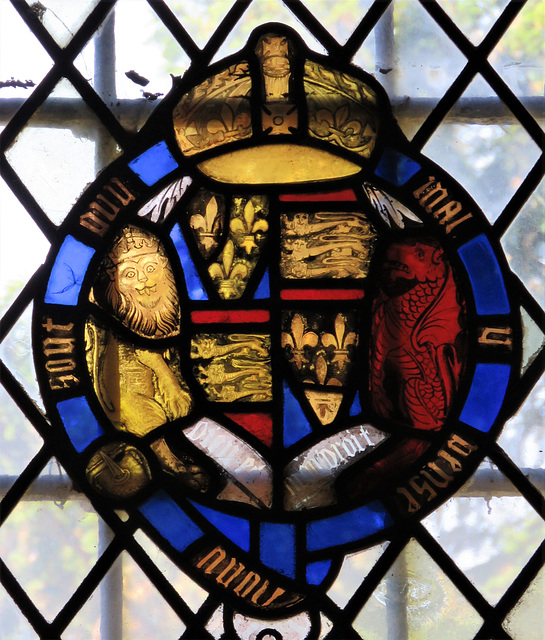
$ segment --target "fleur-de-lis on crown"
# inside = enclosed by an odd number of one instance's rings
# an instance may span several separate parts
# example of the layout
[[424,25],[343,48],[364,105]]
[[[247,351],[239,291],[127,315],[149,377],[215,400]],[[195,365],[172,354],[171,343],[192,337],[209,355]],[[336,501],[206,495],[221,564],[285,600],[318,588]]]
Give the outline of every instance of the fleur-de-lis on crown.
[[232,219],[230,225],[231,232],[233,233],[236,244],[244,249],[249,255],[253,248],[257,248],[255,240],[256,234],[260,232],[265,233],[268,229],[268,223],[262,219],[256,219],[256,213],[255,206],[250,198],[244,207],[243,216]]
[[320,109],[316,114],[316,119],[319,124],[318,128],[316,132],[319,136],[327,139],[331,139],[341,145],[356,151],[362,151],[376,136],[369,122],[363,122],[355,118],[351,119],[351,115],[350,108],[345,104],[333,111],[326,109]]
[[324,347],[334,346],[334,356],[331,362],[337,362],[341,372],[349,360],[348,353],[349,355],[348,347],[352,345],[356,346],[358,341],[357,333],[353,332],[346,333],[346,323],[345,319],[341,314],[337,314],[334,325],[335,327],[335,336],[331,333],[324,333],[321,338],[322,343]]
[[[238,137],[239,134],[244,132],[250,124],[250,119],[248,114],[244,112],[239,114],[237,110],[238,105],[236,99],[224,102],[218,119],[212,119],[206,124],[206,128],[209,133],[221,140]],[[197,128],[193,122],[191,132],[193,135],[193,128],[197,134]]]
[[218,215],[218,205],[215,195],[207,203],[204,216],[201,214],[196,214],[190,217],[190,225],[198,234],[199,239],[207,254],[208,254],[217,243],[217,238],[221,230],[221,222]]
[[295,363],[297,368],[301,368],[303,362],[308,364],[309,360],[305,357],[304,350],[305,346],[312,347],[317,347],[319,340],[318,335],[312,331],[305,331],[305,326],[303,320],[299,314],[295,314],[291,323],[291,334],[286,332],[282,332],[281,341],[282,347],[288,346],[291,347],[291,357],[289,361]]
[[222,253],[220,258],[221,262],[217,262],[210,265],[208,270],[210,275],[214,281],[219,281],[219,285],[218,290],[221,297],[227,299],[240,297],[243,290],[244,281],[248,276],[248,268],[244,263],[240,262],[234,263],[235,248],[232,240],[228,240]]

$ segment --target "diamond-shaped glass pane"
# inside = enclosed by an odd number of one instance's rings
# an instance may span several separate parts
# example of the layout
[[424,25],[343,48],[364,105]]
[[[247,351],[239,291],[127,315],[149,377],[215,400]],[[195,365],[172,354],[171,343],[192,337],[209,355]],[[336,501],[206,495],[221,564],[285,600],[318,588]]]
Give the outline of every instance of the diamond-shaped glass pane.
[[313,626],[308,612],[304,611],[296,615],[282,619],[269,621],[257,619],[237,613],[233,614],[233,625],[238,637],[244,640],[249,640],[254,637],[258,637],[259,633],[264,627],[270,631],[270,637],[276,637],[289,638],[292,640],[303,640],[308,637]]
[[81,640],[85,638],[89,640],[101,640],[101,617],[100,613],[101,601],[100,593],[93,593],[76,615],[62,635],[63,640]]
[[32,425],[25,417],[3,387],[0,387],[0,473],[3,477],[0,491],[1,495],[12,485],[16,478],[25,468],[41,447],[43,443],[42,439]]
[[[452,498],[422,522],[491,604],[496,604],[545,537],[545,523],[515,488],[495,466],[485,459],[471,480]],[[476,497],[480,490],[484,497]]]
[[132,640],[147,640],[156,636],[157,630],[161,630],[162,637],[169,638],[177,638],[183,633],[185,626],[178,616],[163,598],[132,558],[124,551],[123,556],[123,617],[124,635]]
[[[0,5],[0,99],[27,98],[52,66],[52,61],[10,2],[2,1]],[[13,114],[18,106],[13,104]]]
[[[92,85],[114,114],[126,128],[136,131],[143,125],[153,110],[172,86],[172,76],[181,76],[188,68],[190,59],[150,6],[145,0],[120,0],[94,37],[77,58],[75,64]],[[138,47],[133,47],[135,32],[143,34]],[[108,64],[115,60],[115,65]]]
[[[394,22],[394,5],[390,5],[385,10],[368,36],[363,42],[361,46],[353,57],[353,63],[358,66],[362,67],[367,73],[373,73],[385,88],[391,98],[394,96],[393,85],[389,76],[393,73],[395,57],[395,47],[393,38]],[[359,22],[363,16],[357,18]]]
[[169,4],[169,8],[178,18],[191,37],[200,48],[204,48],[212,35],[236,0],[209,0],[205,3],[200,0],[172,0]]
[[86,186],[91,182],[102,168],[110,163],[120,152],[101,123],[68,80],[64,79],[59,82],[50,96],[35,113],[10,147],[6,153],[8,160],[50,219],[57,224],[61,223]]
[[[413,99],[424,98],[418,111],[418,116],[409,121],[400,120],[400,125],[408,137],[412,137],[418,127],[432,110],[461,70],[467,61],[465,57],[430,16],[420,3],[409,0],[397,0],[394,5],[394,32],[395,42],[390,59],[383,60],[379,59],[378,51],[383,50],[382,57],[388,57],[388,43],[380,43],[387,35],[380,32],[379,27],[375,32],[375,40],[377,48],[377,77],[384,85],[390,96],[409,96]],[[384,16],[379,25],[385,20]]]
[[356,553],[348,554],[345,558],[340,571],[337,577],[328,592],[328,596],[340,607],[344,607],[387,547],[388,543],[384,543]]
[[135,534],[135,539],[144,549],[153,561],[186,602],[193,611],[197,612],[207,598],[207,592],[198,585],[175,565],[143,532],[139,531]]
[[503,625],[506,630],[511,636],[513,640],[542,640],[544,636],[545,624],[545,567],[543,567],[516,605],[507,616]]
[[544,431],[545,423],[545,377],[544,375],[531,392],[525,402],[516,415],[507,422],[498,441],[500,445],[513,461],[520,467],[528,471],[530,481],[534,481],[545,496],[545,435]]
[[325,49],[303,26],[280,0],[254,0],[230,33],[214,57],[214,61],[236,52],[244,45],[253,29],[266,22],[280,22],[295,29],[311,49],[320,53],[325,53]]
[[345,0],[342,2],[333,3],[328,0],[303,0],[303,2],[329,32],[339,43],[344,44],[353,32],[355,28],[368,11],[373,4],[373,0]]
[[[539,157],[539,149],[520,124],[499,124],[482,125],[472,124],[444,124],[440,126],[423,150],[424,154],[439,164],[463,185],[483,210],[490,221],[495,221]],[[468,90],[461,99],[472,94],[471,84]]]
[[543,38],[545,31],[545,9],[540,1],[526,3],[496,47],[490,56],[489,61],[514,93],[519,96],[543,96],[545,81],[545,50],[543,44]]
[[52,620],[67,601],[97,560],[98,536],[98,515],[91,510],[88,501],[79,494],[70,491],[70,482],[64,471],[53,460],[27,491],[22,499],[4,523],[0,532],[0,548],[2,556],[11,571],[46,619]]
[[123,620],[123,589],[122,562],[121,558],[117,558],[100,583],[98,587],[78,612],[62,635],[62,640],[100,640],[104,638],[122,638]]
[[433,97],[440,98],[456,77],[466,62],[465,57],[419,3],[415,3],[410,0],[396,0],[394,13],[396,67],[394,71],[396,87],[399,94],[420,97]]
[[[0,180],[0,312],[5,311],[15,299],[31,276],[44,261],[50,246],[48,241],[7,185],[4,180]],[[24,247],[25,251],[20,250]]]
[[432,559],[413,538],[399,556],[357,616],[353,626],[366,640],[380,640],[405,637],[413,639],[435,638],[443,640],[471,640],[482,624],[482,619]]
[[445,11],[452,19],[467,38],[468,37],[475,46],[480,43],[486,35],[509,2],[509,0],[480,0],[477,2],[468,2],[465,0],[438,0],[438,2]]
[[99,0],[44,0],[41,2],[33,2],[30,0],[26,0],[33,12],[45,27],[58,44],[62,47],[66,46],[77,32],[96,5],[98,4]]
[[511,268],[518,275],[532,295],[545,307],[545,220],[544,216],[545,206],[545,179],[540,184],[527,201],[515,220],[501,239]]
[[4,589],[0,586],[0,618],[2,622],[2,634],[3,640],[38,640],[38,634],[33,630],[28,621],[11,598]]
[[[372,73],[375,68],[376,63],[375,38],[375,33],[378,27],[377,26],[369,35],[364,41],[352,59],[352,63],[360,67],[367,72]],[[379,80],[382,82],[383,78],[383,74],[379,74],[380,76]],[[381,20],[385,20],[384,16],[376,25],[380,24]]]
[[39,408],[45,413],[37,381],[32,351],[31,336],[31,331],[32,311],[33,305],[31,304],[26,309],[9,332],[0,345],[0,357],[23,387],[28,394]]

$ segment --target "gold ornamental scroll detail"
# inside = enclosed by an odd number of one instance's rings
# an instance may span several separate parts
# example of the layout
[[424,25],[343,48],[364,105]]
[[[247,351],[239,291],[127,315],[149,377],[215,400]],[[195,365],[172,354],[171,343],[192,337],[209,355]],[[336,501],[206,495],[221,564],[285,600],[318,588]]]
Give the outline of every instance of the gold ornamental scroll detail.
[[356,153],[365,158],[369,158],[375,146],[378,127],[377,100],[375,92],[362,81],[347,74],[329,69],[314,61],[307,60],[305,64],[304,87],[307,99],[309,130],[311,136]]
[[363,278],[367,276],[372,255],[377,239],[377,234],[373,226],[363,214],[355,212],[320,212],[314,213],[298,212],[290,215],[284,214],[280,217],[281,231],[281,249],[280,268],[281,276],[285,278]]
[[198,334],[191,340],[191,358],[198,361],[194,369],[194,374],[210,400],[214,402],[230,402],[238,400],[250,402],[272,401],[272,387],[270,349],[270,336],[258,334]]
[[240,298],[257,263],[269,226],[266,218],[268,214],[268,198],[260,196],[248,197],[235,197],[232,202],[229,229],[229,236],[217,262],[212,263],[208,269],[210,275],[218,290],[219,295],[225,300]]
[[210,77],[183,95],[173,112],[174,128],[177,141],[183,153],[188,156],[232,142],[245,139],[252,135],[252,129],[249,99],[251,91],[251,81],[247,62],[240,62]]
[[258,42],[255,51],[261,66],[263,82],[262,128],[265,133],[272,135],[293,133],[298,124],[298,115],[297,108],[290,94],[290,82],[292,76],[288,37],[272,34],[265,34]]

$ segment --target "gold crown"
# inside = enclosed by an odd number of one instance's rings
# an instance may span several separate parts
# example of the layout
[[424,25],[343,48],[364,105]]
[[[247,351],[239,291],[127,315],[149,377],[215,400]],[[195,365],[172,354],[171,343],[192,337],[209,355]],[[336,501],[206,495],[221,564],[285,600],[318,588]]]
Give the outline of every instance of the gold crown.
[[150,233],[137,227],[130,225],[123,229],[121,233],[116,240],[109,254],[109,258],[114,265],[118,265],[128,259],[133,259],[139,256],[151,254],[156,254],[160,246],[160,242],[158,238]]
[[376,142],[379,121],[376,91],[366,82],[350,74],[333,69],[310,57],[308,50],[296,34],[282,25],[268,25],[253,34],[249,46],[238,55],[240,60],[214,74],[182,95],[173,112],[175,136],[183,155],[194,160],[203,173],[220,182],[235,184],[297,183],[346,177],[359,172],[364,161],[370,157]]

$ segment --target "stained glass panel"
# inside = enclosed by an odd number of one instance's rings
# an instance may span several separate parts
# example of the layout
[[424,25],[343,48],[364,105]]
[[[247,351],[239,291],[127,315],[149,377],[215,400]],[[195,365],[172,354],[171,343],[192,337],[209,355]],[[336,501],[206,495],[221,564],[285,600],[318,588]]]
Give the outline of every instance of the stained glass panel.
[[[25,505],[44,502],[49,510],[39,534],[50,539],[58,496],[90,510],[75,529],[83,544],[58,545],[65,555],[86,556],[47,600],[8,541],[2,582],[40,637],[148,637],[161,630],[186,638],[420,638],[432,633],[447,637],[521,637],[520,607],[534,607],[543,540],[542,475],[516,466],[536,463],[514,443],[515,414],[543,369],[543,309],[511,271],[499,240],[508,227],[521,236],[517,215],[541,178],[539,126],[485,59],[497,47],[510,46],[523,3],[497,4],[468,36],[482,42],[479,54],[456,28],[460,8],[440,3],[350,3],[351,28],[326,25],[349,10],[332,6],[324,27],[312,2],[210,3],[209,12],[157,1],[140,7],[175,64],[172,89],[130,97],[120,81],[148,87],[143,66],[121,71],[127,23],[122,1],[80,4],[68,12],[58,3],[12,4],[54,61],[53,69],[0,135],[5,179],[52,245],[43,267],[6,312],[1,345],[3,383],[21,412],[37,429],[45,448],[26,447],[19,480],[6,476],[3,537],[10,538],[15,523],[34,520]],[[460,501],[478,498],[513,505],[533,536],[527,546],[488,510],[491,546],[486,570],[497,573],[497,556],[516,558],[500,579],[474,567],[451,539],[452,522],[475,535],[475,508],[464,518]],[[505,104],[490,121],[468,120],[463,111],[479,95],[498,95]],[[431,62],[416,86],[411,71],[425,49]],[[377,78],[349,62],[367,60],[374,42]],[[68,473],[42,479],[52,454]],[[539,425],[524,439],[541,444]],[[504,243],[510,255],[516,243],[508,234]],[[422,103],[402,104],[400,93]],[[140,604],[154,602],[152,616]]]

